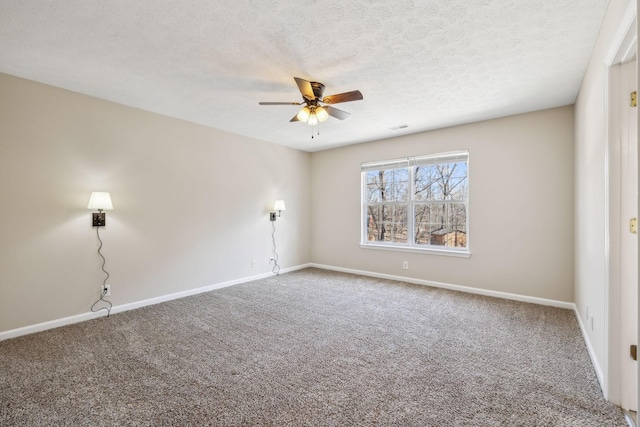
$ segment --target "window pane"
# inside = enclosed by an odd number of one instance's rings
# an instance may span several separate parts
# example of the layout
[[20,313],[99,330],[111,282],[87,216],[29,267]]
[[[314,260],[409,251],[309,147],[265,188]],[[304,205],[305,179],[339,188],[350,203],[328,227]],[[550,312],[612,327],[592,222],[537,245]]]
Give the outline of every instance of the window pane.
[[381,205],[367,205],[367,241],[379,241],[379,236],[384,235],[382,231],[381,210]]
[[414,242],[419,245],[430,245],[456,247],[467,247],[466,232],[466,206],[462,203],[420,203],[415,205],[414,211],[415,217],[415,231]]
[[375,171],[370,171],[366,172],[366,203],[383,202],[407,201],[409,193],[409,171],[406,167],[402,169],[394,169]]
[[409,193],[409,171],[406,167],[402,169],[395,169],[393,172],[393,180],[392,199],[389,200],[398,201],[407,201]]
[[453,162],[440,164],[420,166],[415,166],[415,190],[414,199],[419,201],[454,200],[466,200],[468,188],[467,162]]
[[407,212],[408,206],[405,204],[389,204],[385,205],[367,205],[367,241],[373,241],[403,243],[407,243]]
[[424,204],[416,204],[414,208],[415,218],[414,228],[415,232],[415,238],[414,240],[416,244],[430,244],[430,233],[433,229],[430,227],[431,221],[431,212],[430,205]]
[[371,171],[366,173],[366,201],[370,203],[373,202],[378,202],[382,201],[381,197],[382,193],[382,182],[379,177],[377,171]]

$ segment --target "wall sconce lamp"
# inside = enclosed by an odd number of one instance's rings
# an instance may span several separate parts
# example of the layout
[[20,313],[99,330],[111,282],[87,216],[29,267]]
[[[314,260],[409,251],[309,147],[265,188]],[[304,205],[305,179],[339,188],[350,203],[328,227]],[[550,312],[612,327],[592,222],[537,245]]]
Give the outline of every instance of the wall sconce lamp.
[[280,217],[282,211],[286,211],[286,209],[285,204],[283,200],[276,200],[274,204],[274,211],[270,212],[270,221],[276,221],[276,217]]
[[113,210],[112,202],[110,197],[110,193],[106,192],[92,192],[87,208],[92,210],[96,210],[99,212],[94,212],[92,217],[93,219],[93,225],[98,227],[105,226],[106,220],[106,214],[103,210]]

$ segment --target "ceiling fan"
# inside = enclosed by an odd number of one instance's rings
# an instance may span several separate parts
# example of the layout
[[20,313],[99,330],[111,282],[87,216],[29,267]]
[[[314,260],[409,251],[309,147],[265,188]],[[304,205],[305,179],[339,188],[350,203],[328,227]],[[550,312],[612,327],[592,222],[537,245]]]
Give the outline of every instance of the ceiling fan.
[[358,90],[322,97],[325,89],[324,84],[317,82],[312,82],[294,76],[294,78],[303,98],[302,102],[259,102],[260,105],[305,105],[289,122],[303,121],[312,126],[324,121],[330,116],[338,119],[343,120],[350,116],[350,113],[331,106],[333,104],[354,101],[363,99],[362,93]]

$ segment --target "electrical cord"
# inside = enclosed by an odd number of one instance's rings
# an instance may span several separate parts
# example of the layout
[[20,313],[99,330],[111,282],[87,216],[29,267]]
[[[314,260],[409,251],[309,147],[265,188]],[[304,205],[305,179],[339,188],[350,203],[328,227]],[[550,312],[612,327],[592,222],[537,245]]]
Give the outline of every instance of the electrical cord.
[[274,265],[272,271],[274,273],[279,276],[280,267],[278,264],[278,255],[276,251],[275,230],[275,221],[272,221],[272,231],[273,253],[273,257],[270,262],[273,261]]
[[[91,312],[97,312],[103,310],[107,310],[107,317],[109,317],[112,306],[112,303],[104,298],[107,292],[106,283],[110,275],[105,268],[106,260],[101,251],[103,243],[100,237],[99,232],[100,227],[98,226],[96,229],[97,237],[100,243],[98,250],[98,254],[102,259],[102,264],[101,269],[106,275],[106,276],[103,282],[101,294],[99,298],[91,307]],[[108,307],[102,307],[98,309],[95,309],[95,306],[101,302],[108,304]]]

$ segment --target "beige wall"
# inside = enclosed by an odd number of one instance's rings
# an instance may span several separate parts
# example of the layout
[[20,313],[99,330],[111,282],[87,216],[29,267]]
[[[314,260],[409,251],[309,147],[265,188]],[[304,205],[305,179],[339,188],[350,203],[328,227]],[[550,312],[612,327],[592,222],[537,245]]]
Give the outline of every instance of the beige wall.
[[[90,226],[91,213],[86,208],[91,191],[110,191],[115,209],[107,213],[107,225],[101,231],[115,306],[269,272],[268,261],[271,255],[271,224],[268,219],[269,206],[276,199],[284,199],[288,209],[277,222],[277,243],[282,268],[309,263],[309,185],[310,154],[250,139],[9,76],[0,74],[0,332],[87,312],[98,295],[103,278],[97,251],[96,229]],[[258,265],[251,269],[251,259],[256,259]]]
[[[575,303],[582,322],[588,324],[585,307],[589,304],[589,314],[593,316],[593,329],[586,327],[587,339],[592,347],[597,370],[604,370],[607,334],[605,330],[607,323],[606,318],[607,289],[606,282],[608,274],[606,265],[608,261],[607,246],[606,214],[607,160],[606,155],[607,149],[605,135],[605,107],[606,103],[605,76],[605,58],[609,53],[616,34],[620,29],[620,23],[630,2],[626,0],[611,0],[575,105],[575,180],[576,184],[575,211]],[[606,394],[608,388],[603,384]]]
[[[311,258],[316,263],[339,267],[408,277],[470,287],[570,302],[573,296],[573,106],[537,112],[314,153],[311,162],[312,211]],[[360,248],[360,166],[362,162],[451,151],[468,148],[470,155],[470,176],[469,239],[471,258],[459,258],[436,255],[364,249]],[[402,260],[409,260],[409,270],[402,270]]]

